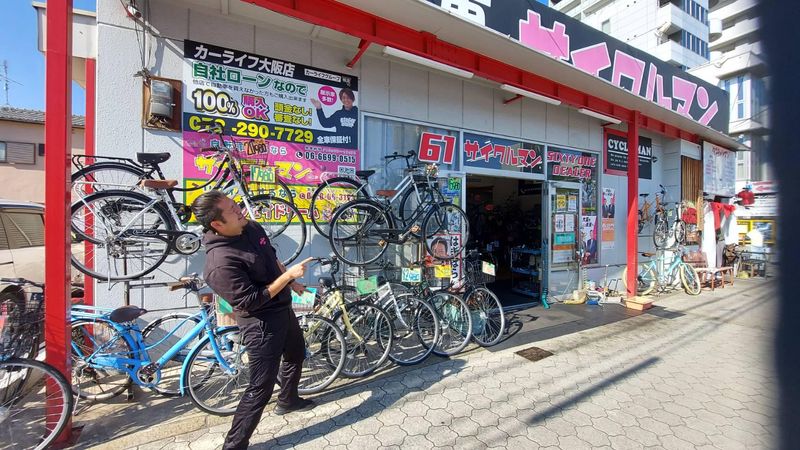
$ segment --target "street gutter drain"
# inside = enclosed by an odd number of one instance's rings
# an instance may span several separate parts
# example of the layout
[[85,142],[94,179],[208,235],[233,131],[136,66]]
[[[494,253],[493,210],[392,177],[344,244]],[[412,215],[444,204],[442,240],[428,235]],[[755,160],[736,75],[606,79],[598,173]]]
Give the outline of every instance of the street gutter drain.
[[516,354],[525,358],[532,362],[536,362],[545,358],[553,355],[553,353],[543,349],[536,347],[530,347],[516,352]]

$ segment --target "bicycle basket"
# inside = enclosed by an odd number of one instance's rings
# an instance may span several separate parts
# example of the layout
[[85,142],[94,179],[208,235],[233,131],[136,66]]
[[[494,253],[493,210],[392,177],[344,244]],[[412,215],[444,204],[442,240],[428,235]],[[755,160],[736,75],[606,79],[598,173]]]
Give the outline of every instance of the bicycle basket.
[[495,281],[495,266],[489,262],[478,260],[473,261],[464,261],[465,276],[467,283],[474,285],[491,283]]
[[8,301],[0,305],[0,359],[7,359],[13,357],[23,357],[32,356],[25,353],[32,351],[40,336],[44,315],[42,293],[33,293],[28,295],[26,301],[17,303]]

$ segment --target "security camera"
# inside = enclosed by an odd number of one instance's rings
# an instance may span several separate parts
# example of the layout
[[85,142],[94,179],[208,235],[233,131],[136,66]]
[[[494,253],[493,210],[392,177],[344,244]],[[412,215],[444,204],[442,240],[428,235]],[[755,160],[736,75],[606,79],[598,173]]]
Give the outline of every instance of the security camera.
[[134,0],[130,0],[126,6],[125,5],[127,15],[135,20],[141,20],[142,14],[137,5],[136,5]]

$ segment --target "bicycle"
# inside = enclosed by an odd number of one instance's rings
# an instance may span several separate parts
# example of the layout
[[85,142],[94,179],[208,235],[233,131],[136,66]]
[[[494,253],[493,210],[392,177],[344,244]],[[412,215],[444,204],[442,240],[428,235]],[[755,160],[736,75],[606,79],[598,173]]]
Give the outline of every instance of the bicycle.
[[[180,215],[172,200],[172,192],[178,182],[174,180],[146,180],[141,181],[141,187],[155,193],[151,196],[138,191],[102,190],[82,198],[72,206],[72,232],[77,241],[89,241],[93,246],[87,251],[81,246],[73,246],[72,263],[78,270],[91,277],[111,281],[121,281],[139,278],[158,268],[170,254],[191,255],[199,249],[203,231],[201,226],[188,226],[189,215]],[[305,221],[296,207],[284,200],[267,195],[251,196],[243,179],[241,168],[225,146],[213,149],[227,163],[225,176],[218,176],[213,187],[228,193],[240,193],[242,205],[249,218],[256,221],[264,228],[274,247],[284,255],[283,263],[288,264],[298,257],[305,245],[306,235]]]
[[[352,378],[367,376],[383,364],[389,356],[393,342],[394,331],[392,321],[386,311],[369,301],[361,300],[346,302],[343,290],[336,281],[335,276],[319,278],[321,291],[317,291],[317,297],[313,315],[332,320],[344,334],[346,354],[344,366],[341,371],[343,375]],[[339,270],[339,264],[336,259],[322,258],[313,259],[322,266],[330,265],[333,275]]]
[[466,257],[463,262],[464,274],[459,290],[463,292],[463,297],[472,316],[472,336],[479,345],[486,347],[495,345],[501,341],[505,332],[506,322],[503,307],[497,296],[487,287],[487,283],[494,281],[494,274],[485,272],[483,266],[487,264],[493,264],[482,260],[480,252],[476,250],[467,251]]
[[683,206],[682,202],[676,202],[674,208],[671,207],[672,203],[662,203],[657,206],[654,221],[655,225],[653,239],[657,248],[661,248],[666,246],[670,238],[674,236],[677,245],[684,245],[686,237],[686,225],[682,218],[682,210]]
[[[74,400],[68,381],[57,369],[37,359],[39,351],[39,337],[44,314],[44,285],[23,279],[0,279],[4,283],[14,284],[26,290],[24,303],[0,310],[0,446],[7,448],[45,449],[64,431],[74,408]],[[31,292],[31,288],[38,289],[43,292]]]
[[[642,193],[638,195],[643,199],[643,205],[638,211],[638,229],[637,233],[640,234],[647,223],[653,220],[654,216],[652,210],[653,208],[658,209],[666,196],[666,190],[663,185],[659,185],[661,191],[655,195],[655,204],[649,202],[648,197],[652,194],[646,193]],[[660,193],[661,197],[658,197]]]
[[[669,249],[659,249],[657,253],[641,252],[641,256],[648,257],[656,256],[657,258],[644,263],[640,263],[637,275],[637,295],[646,295],[656,289],[660,292],[664,292],[668,289],[677,287],[678,282],[682,284],[687,294],[692,295],[699,295],[702,287],[700,278],[695,268],[683,261],[682,257],[683,253],[683,248],[673,248]],[[671,262],[666,260],[665,251],[674,252]],[[623,273],[623,283],[627,289],[627,266]]]
[[413,150],[404,155],[396,153],[384,157],[387,163],[401,159],[405,161],[405,177],[391,190],[381,190],[373,191],[369,183],[369,178],[377,172],[373,170],[362,170],[356,172],[357,178],[345,177],[334,177],[321,182],[312,195],[310,205],[310,216],[312,224],[321,235],[328,239],[329,232],[322,224],[330,224],[333,216],[339,207],[352,200],[386,198],[389,204],[396,204],[399,198],[398,211],[400,222],[406,225],[417,205],[424,203],[439,203],[445,201],[444,197],[436,187],[435,177],[437,173],[434,165],[422,166],[413,166],[410,161],[417,155]]
[[[217,327],[214,318],[214,304],[202,302],[199,292],[204,282],[196,276],[181,278],[177,283],[152,283],[176,289],[184,289],[196,295],[200,306],[200,321],[157,359],[152,359],[150,353],[163,341],[171,338],[175,334],[169,333],[156,343],[146,343],[136,320],[148,311],[134,306],[125,306],[113,309],[79,305],[73,305],[71,323],[72,387],[74,394],[81,398],[91,400],[107,400],[127,390],[132,383],[145,388],[155,389],[161,381],[161,370],[177,358],[182,358],[178,395],[187,395],[199,409],[214,415],[233,415],[249,379],[249,368],[244,357],[245,352],[237,327]],[[184,353],[186,346],[196,339],[195,343]]]

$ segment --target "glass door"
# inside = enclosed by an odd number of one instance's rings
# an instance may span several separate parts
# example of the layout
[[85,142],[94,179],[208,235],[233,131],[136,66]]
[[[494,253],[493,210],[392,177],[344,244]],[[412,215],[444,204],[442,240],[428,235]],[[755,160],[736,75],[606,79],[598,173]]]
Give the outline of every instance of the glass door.
[[547,241],[544,249],[547,253],[547,263],[548,274],[545,286],[548,288],[548,297],[556,297],[562,299],[572,296],[572,291],[580,287],[580,261],[579,257],[580,243],[580,229],[581,187],[579,183],[557,182],[549,182],[548,197],[545,220],[543,222],[550,228],[546,231]]

